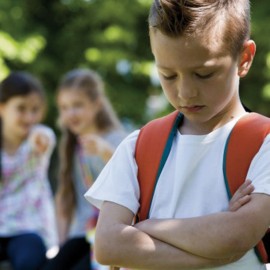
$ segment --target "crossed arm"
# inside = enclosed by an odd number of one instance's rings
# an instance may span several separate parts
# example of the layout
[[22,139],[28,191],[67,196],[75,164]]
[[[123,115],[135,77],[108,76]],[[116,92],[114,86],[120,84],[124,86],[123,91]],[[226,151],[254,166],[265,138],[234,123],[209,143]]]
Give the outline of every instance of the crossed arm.
[[132,226],[133,213],[125,207],[109,202],[105,202],[101,210],[97,228],[95,249],[97,258],[102,264],[115,265],[132,268],[143,269],[196,269],[227,264],[237,260],[242,256],[260,240],[270,223],[270,217],[264,214],[270,211],[270,197],[262,194],[248,194],[248,184],[245,189],[233,198],[234,202],[230,207],[232,211],[224,212],[195,218],[181,219],[169,219],[147,220]]

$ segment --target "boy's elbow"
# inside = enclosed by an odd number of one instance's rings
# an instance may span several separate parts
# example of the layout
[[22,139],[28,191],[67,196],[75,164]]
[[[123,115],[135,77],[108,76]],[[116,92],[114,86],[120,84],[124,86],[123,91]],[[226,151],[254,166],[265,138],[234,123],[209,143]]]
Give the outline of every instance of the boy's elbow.
[[244,239],[239,237],[239,239],[235,239],[235,240],[228,243],[228,253],[230,253],[231,251],[232,254],[245,253],[251,249],[253,248],[253,247],[250,242],[251,241],[243,240]]
[[[130,238],[129,230],[126,229],[131,226],[126,225],[126,223],[132,222],[133,215],[130,211],[115,204],[105,202],[101,209],[98,221],[96,228],[94,250],[95,255],[96,259],[100,264],[107,265],[121,265],[125,262],[126,258],[126,250],[127,242]],[[115,216],[119,217],[119,221],[116,217]],[[120,214],[118,213],[120,210]]]
[[233,236],[231,240],[231,242],[228,238],[228,245],[227,243],[228,250],[229,250],[233,251],[231,252],[236,254],[239,253],[239,252],[244,254],[256,246],[256,245],[260,240],[260,235],[254,231],[252,230],[244,230],[244,229],[238,234]]
[[111,259],[112,253],[110,252],[110,248],[105,245],[100,244],[97,242],[96,241],[94,248],[95,258],[99,264],[100,263],[102,265],[112,265],[112,257]]
[[104,234],[101,236],[96,236],[94,248],[95,257],[98,262],[99,263],[103,265],[115,265],[115,260],[116,248],[113,241],[111,240],[109,235]]

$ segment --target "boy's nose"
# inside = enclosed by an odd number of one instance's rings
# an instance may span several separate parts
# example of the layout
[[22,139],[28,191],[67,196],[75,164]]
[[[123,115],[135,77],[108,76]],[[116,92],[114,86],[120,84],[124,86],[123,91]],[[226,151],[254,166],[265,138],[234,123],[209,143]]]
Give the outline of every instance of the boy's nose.
[[181,78],[180,83],[179,81],[177,88],[178,86],[178,97],[182,100],[188,100],[197,96],[198,92],[193,82],[192,84],[192,79],[186,78]]

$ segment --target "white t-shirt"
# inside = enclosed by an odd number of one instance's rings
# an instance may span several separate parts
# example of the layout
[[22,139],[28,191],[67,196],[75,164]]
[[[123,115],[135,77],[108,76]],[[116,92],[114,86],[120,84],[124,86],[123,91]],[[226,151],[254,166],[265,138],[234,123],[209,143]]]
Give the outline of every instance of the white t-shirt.
[[[170,154],[159,178],[155,191],[150,210],[149,218],[183,218],[200,216],[223,211],[228,209],[228,198],[222,169],[224,148],[228,136],[236,121],[234,120],[206,135],[182,135],[178,132],[174,139]],[[126,207],[136,214],[139,207],[139,200],[140,194],[137,177],[137,166],[134,157],[135,146],[139,131],[136,131],[131,134],[120,144],[113,157],[104,169],[95,183],[85,195],[88,201],[100,208],[103,201],[111,201]],[[248,172],[247,178],[252,180],[256,193],[264,193],[270,195],[270,135],[268,135],[265,140],[261,148],[253,160]],[[211,268],[217,270],[258,270],[267,269],[258,260],[253,249],[238,261],[229,265],[219,267]]]

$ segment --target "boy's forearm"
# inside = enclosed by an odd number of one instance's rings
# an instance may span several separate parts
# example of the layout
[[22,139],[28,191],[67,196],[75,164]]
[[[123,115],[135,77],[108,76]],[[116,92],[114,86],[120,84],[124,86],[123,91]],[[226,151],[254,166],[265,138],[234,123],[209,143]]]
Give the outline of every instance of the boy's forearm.
[[136,225],[137,228],[158,239],[183,250],[206,258],[224,258],[237,255],[242,253],[243,254],[256,245],[263,235],[264,227],[267,228],[267,221],[261,218],[260,210],[256,211],[256,207],[250,208],[246,207],[246,209],[242,209],[236,212],[224,212],[195,218],[179,219],[171,219],[149,220],[144,221]]
[[[230,256],[236,255],[234,248],[238,250],[235,244],[229,244],[230,239],[230,235],[226,235],[226,229],[222,233],[222,229],[215,228],[215,231],[212,230],[212,226],[206,226],[204,222],[200,222],[195,219],[156,219],[154,220],[147,220],[141,223],[136,225],[138,229],[143,231],[153,237],[168,244],[185,251],[206,258],[222,258]],[[217,227],[220,225],[216,225]]]
[[121,220],[116,222],[113,220],[115,215],[111,209],[107,211],[101,211],[96,233],[95,248],[96,257],[101,264],[110,265],[115,265],[128,268],[145,269],[198,269],[226,264],[239,258],[208,259],[197,256],[177,248],[151,237],[145,233],[130,225],[125,224]]
[[[101,264],[117,265],[123,267],[141,269],[196,269],[200,269],[206,267],[212,267],[230,263],[238,258],[209,259],[203,258],[189,253],[176,248],[163,242],[153,238],[146,234],[135,229],[134,227],[122,225],[118,234],[116,230],[112,233],[110,238],[106,237],[107,246],[98,251],[100,258],[100,252],[105,253],[102,255]],[[96,241],[105,241],[105,236],[103,240],[96,238]],[[114,243],[111,247],[109,243]],[[104,257],[106,258],[104,262]]]

